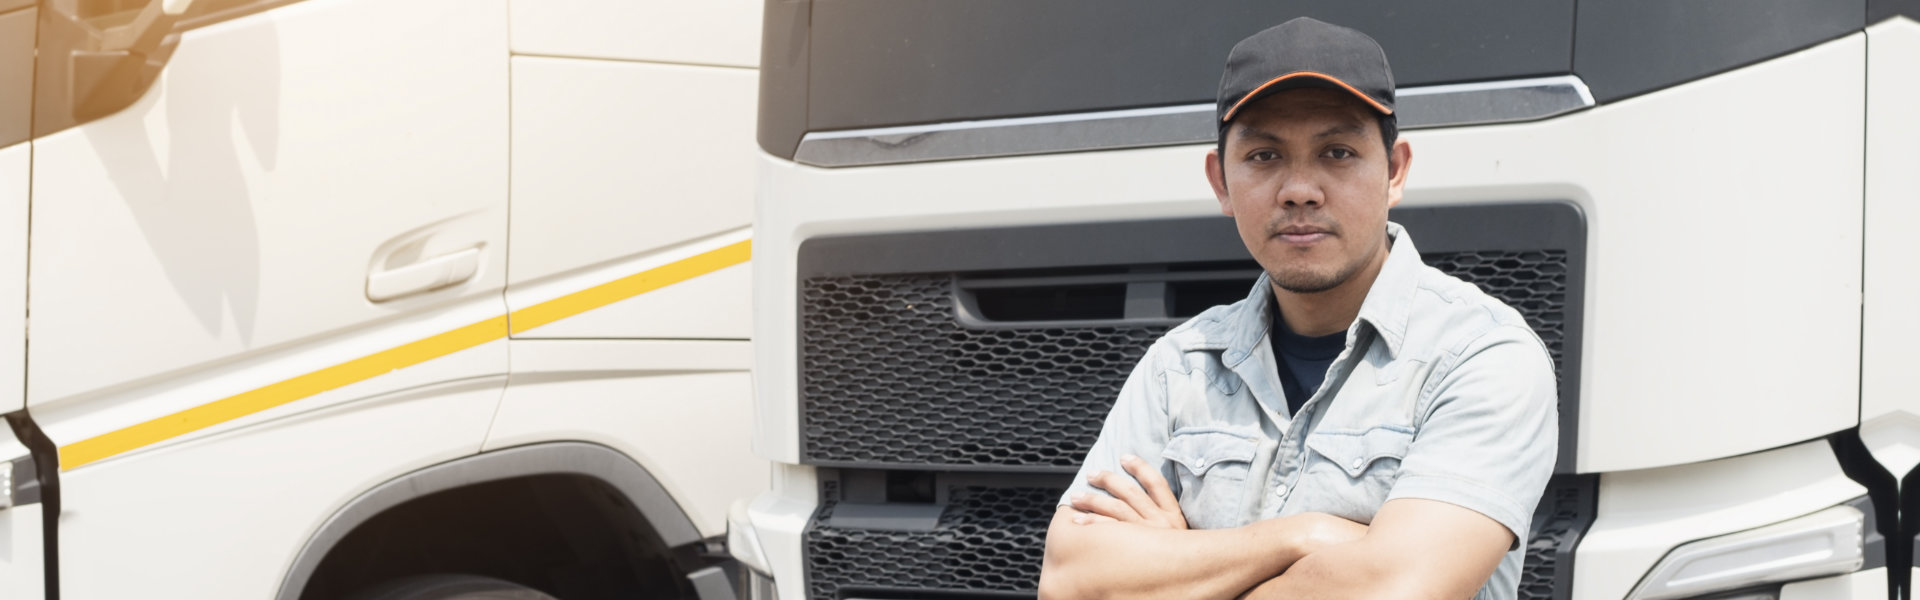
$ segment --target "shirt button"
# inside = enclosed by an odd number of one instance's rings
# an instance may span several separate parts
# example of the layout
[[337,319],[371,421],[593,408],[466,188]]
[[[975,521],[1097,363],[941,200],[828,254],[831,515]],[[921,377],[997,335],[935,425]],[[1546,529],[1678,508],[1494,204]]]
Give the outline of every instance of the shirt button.
[[1276,486],[1273,492],[1274,497],[1279,498],[1283,497],[1288,493],[1289,489],[1284,483]]
[[1352,460],[1351,467],[1353,469],[1360,469],[1364,464],[1363,460],[1359,459]]

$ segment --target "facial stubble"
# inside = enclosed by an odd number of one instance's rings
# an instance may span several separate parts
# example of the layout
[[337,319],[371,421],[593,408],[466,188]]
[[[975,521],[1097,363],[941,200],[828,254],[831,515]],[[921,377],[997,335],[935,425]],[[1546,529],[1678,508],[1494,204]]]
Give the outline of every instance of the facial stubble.
[[[1282,289],[1295,294],[1311,294],[1324,292],[1336,288],[1350,280],[1376,258],[1374,253],[1368,253],[1348,262],[1332,273],[1320,274],[1306,269],[1284,270],[1269,270],[1268,275],[1275,285]],[[1383,251],[1384,243],[1375,246],[1375,253]],[[1269,229],[1270,238],[1278,233],[1270,233],[1278,229],[1277,225]],[[1336,236],[1344,238],[1343,233],[1335,232]]]

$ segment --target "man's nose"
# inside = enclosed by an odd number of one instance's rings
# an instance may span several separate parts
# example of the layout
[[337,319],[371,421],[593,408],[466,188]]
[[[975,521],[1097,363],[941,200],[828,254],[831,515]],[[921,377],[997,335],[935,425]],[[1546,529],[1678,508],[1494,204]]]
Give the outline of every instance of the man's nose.
[[1324,202],[1324,195],[1319,185],[1310,177],[1300,174],[1290,174],[1282,181],[1276,197],[1277,202],[1284,206],[1318,206]]

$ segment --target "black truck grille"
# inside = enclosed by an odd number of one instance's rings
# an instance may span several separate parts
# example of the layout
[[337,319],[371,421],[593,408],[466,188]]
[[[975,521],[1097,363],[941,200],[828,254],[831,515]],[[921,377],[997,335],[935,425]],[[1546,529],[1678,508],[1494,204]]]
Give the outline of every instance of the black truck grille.
[[838,501],[829,489],[813,527],[805,533],[809,596],[821,600],[845,598],[850,591],[884,594],[915,590],[982,593],[1005,592],[1033,594],[1037,589],[1046,531],[1063,488],[955,486],[936,527],[929,531],[898,531],[834,528],[826,525]]
[[[808,593],[810,600],[838,600],[852,596],[905,597],[932,592],[953,597],[1005,595],[1027,597],[1036,594],[1046,531],[1064,487],[1003,487],[955,486],[936,526],[926,532],[839,528],[828,525],[839,499],[834,482],[825,483],[821,508],[804,536]],[[1594,518],[1595,476],[1556,476],[1550,483],[1535,514],[1516,597],[1521,600],[1549,600],[1566,597],[1571,576],[1569,552]]]
[[1541,250],[1537,251],[1491,251],[1436,253],[1422,256],[1428,264],[1443,272],[1478,286],[1485,292],[1520,312],[1549,349],[1557,370],[1562,372],[1567,296],[1568,254],[1561,250]]
[[[1015,467],[1042,470],[1073,469],[1091,446],[1114,399],[1138,358],[1168,328],[1163,325],[1034,328],[969,328],[956,319],[951,275],[861,275],[809,278],[802,286],[802,452],[810,463],[841,466]],[[1471,282],[1523,313],[1560,364],[1563,350],[1567,263],[1564,250],[1432,253],[1424,258],[1436,268]]]
[[[1116,396],[1141,354],[1170,327],[1211,305],[1243,299],[1258,271],[1224,218],[819,237],[802,244],[798,259],[800,459],[823,469],[822,506],[804,535],[807,595],[810,599],[1028,597],[1035,593],[1048,522],[1066,479],[1092,445]],[[1549,203],[1397,208],[1395,220],[1414,233],[1428,265],[1478,286],[1523,314],[1550,351],[1560,378],[1561,458],[1527,539],[1518,597],[1533,600],[1568,598],[1574,549],[1593,518],[1596,477],[1571,475],[1577,432],[1586,235],[1584,217],[1571,204]],[[915,502],[938,498],[938,522],[901,529],[865,529],[861,517],[873,502],[891,502],[895,489],[876,491],[871,482],[932,478],[934,492],[911,492]]]
[[809,279],[802,298],[807,307],[802,340],[806,353],[802,384],[805,455],[817,462],[866,464],[1075,467],[1090,446],[1132,365],[1164,331],[1164,327],[1100,327],[1081,329],[967,329],[956,323],[950,277],[907,275]]

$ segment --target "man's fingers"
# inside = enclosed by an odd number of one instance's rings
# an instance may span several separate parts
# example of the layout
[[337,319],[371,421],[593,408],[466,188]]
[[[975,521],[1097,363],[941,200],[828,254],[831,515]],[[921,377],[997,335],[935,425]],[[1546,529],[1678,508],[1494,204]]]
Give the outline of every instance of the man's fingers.
[[1089,477],[1089,482],[1129,505],[1134,513],[1143,517],[1149,517],[1156,514],[1161,509],[1157,505],[1131,476],[1105,471],[1098,471]]
[[1115,520],[1131,522],[1141,520],[1142,516],[1131,506],[1125,502],[1103,494],[1091,493],[1082,493],[1072,497],[1071,506],[1075,509],[1083,512],[1107,517]]
[[1165,526],[1176,529],[1186,529],[1188,525],[1178,501],[1166,480],[1157,467],[1137,457],[1129,455],[1122,457],[1122,465],[1128,471],[1144,490],[1156,507],[1152,510],[1141,510],[1142,514],[1161,523]]
[[1177,499],[1161,472],[1146,461],[1134,456],[1127,456],[1122,459],[1122,465],[1134,478],[1158,507],[1163,511],[1176,512],[1180,511]]

